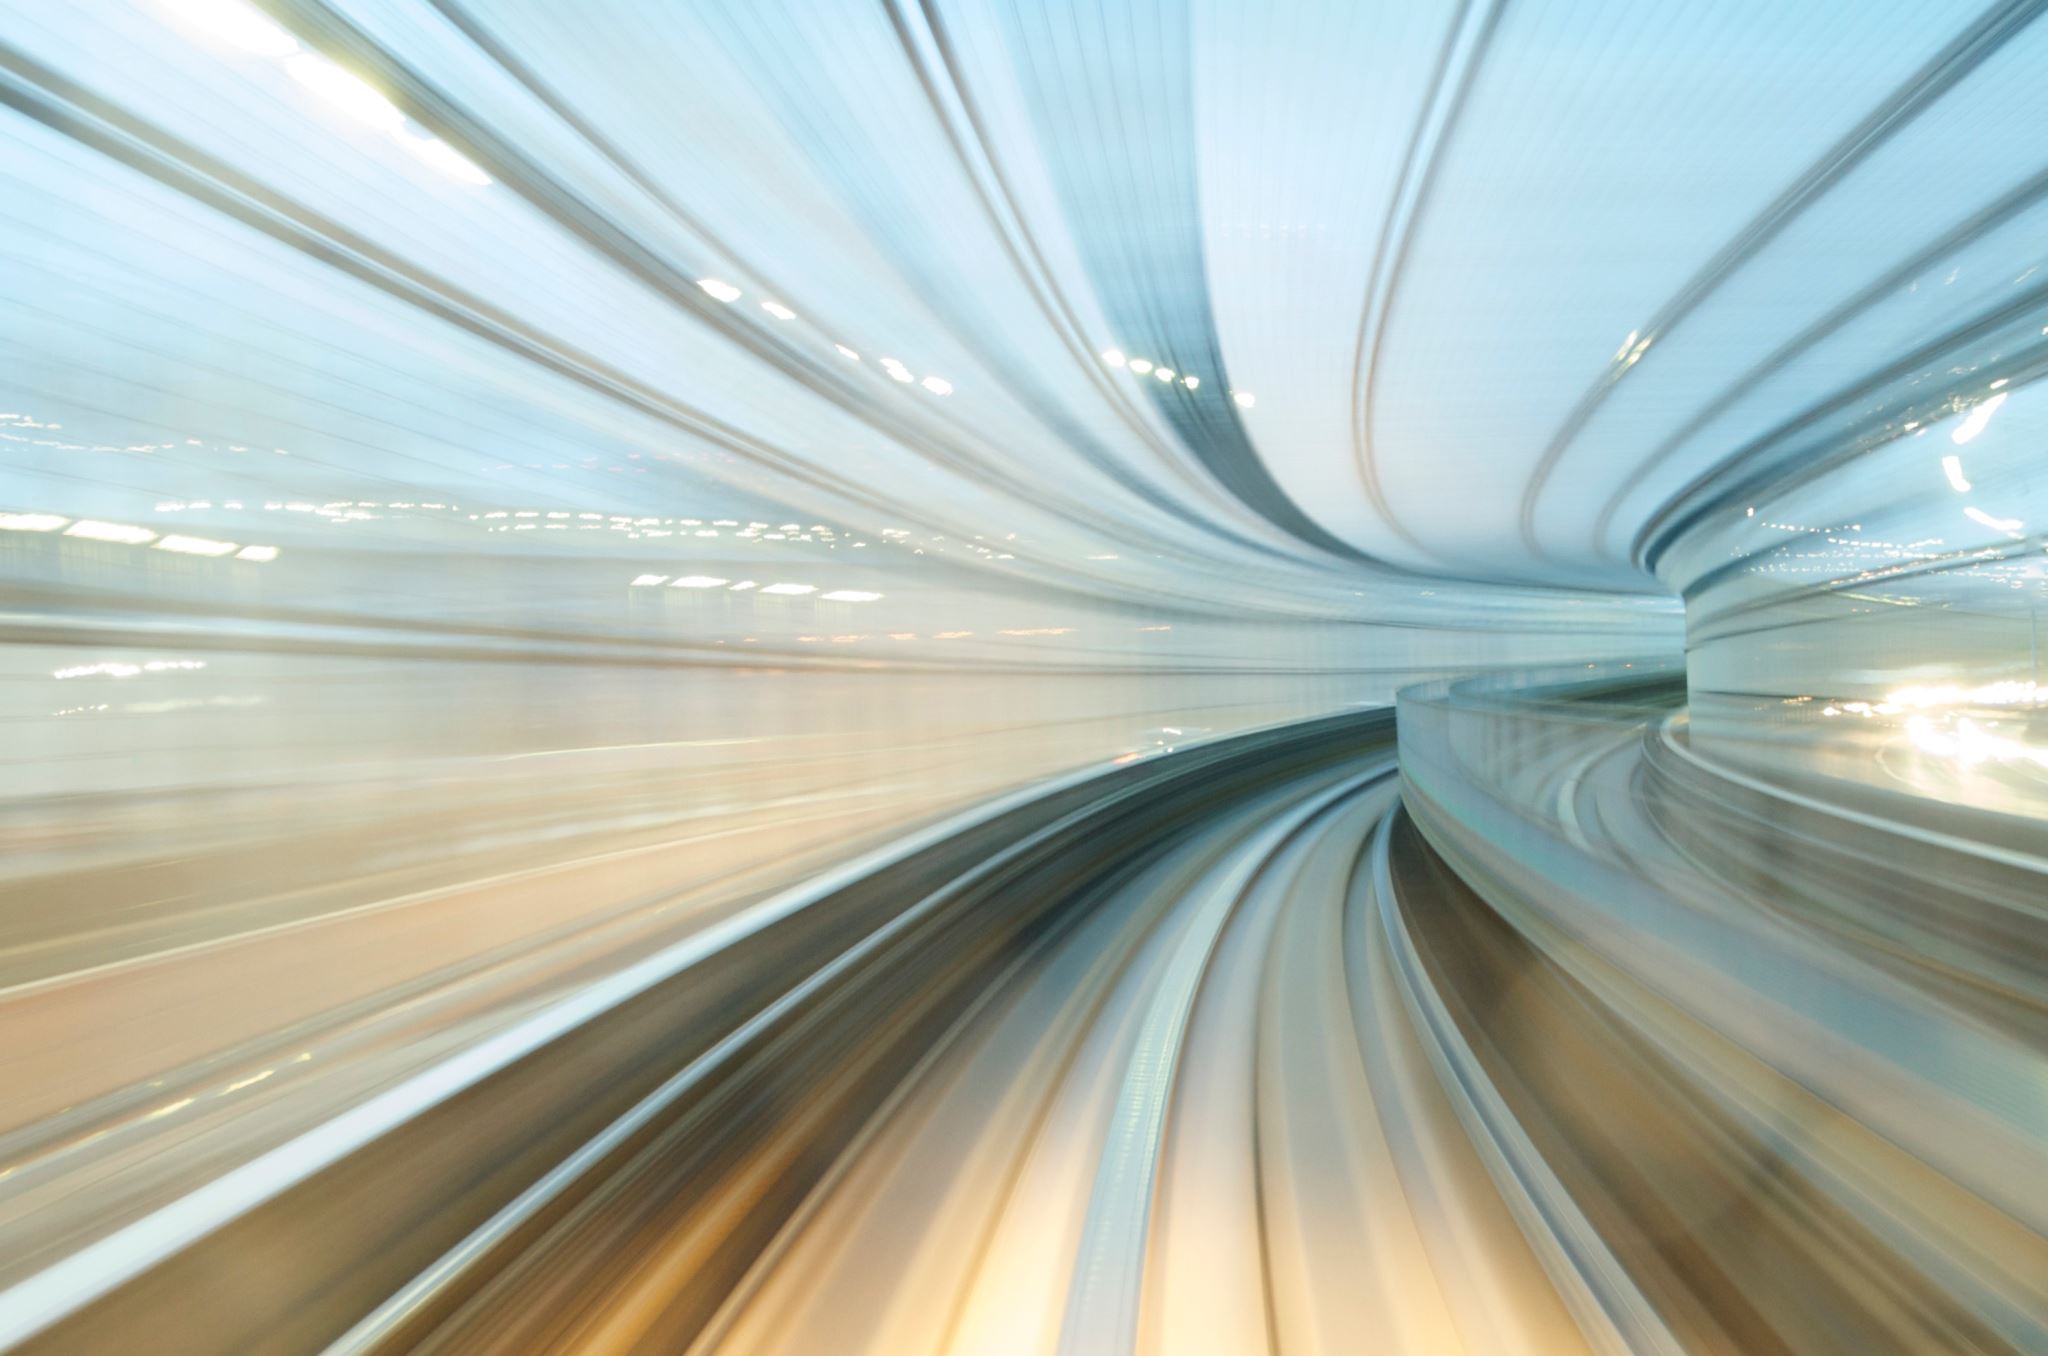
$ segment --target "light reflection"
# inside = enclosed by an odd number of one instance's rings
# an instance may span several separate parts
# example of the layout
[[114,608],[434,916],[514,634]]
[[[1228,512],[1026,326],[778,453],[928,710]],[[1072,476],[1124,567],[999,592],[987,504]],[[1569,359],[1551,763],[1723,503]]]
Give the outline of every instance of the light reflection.
[[2025,763],[2048,769],[2048,748],[1988,731],[1969,717],[1958,717],[1945,727],[1938,726],[1927,717],[1915,715],[1907,720],[1906,729],[1916,749],[1935,757],[1952,760],[1966,770],[1988,763]]

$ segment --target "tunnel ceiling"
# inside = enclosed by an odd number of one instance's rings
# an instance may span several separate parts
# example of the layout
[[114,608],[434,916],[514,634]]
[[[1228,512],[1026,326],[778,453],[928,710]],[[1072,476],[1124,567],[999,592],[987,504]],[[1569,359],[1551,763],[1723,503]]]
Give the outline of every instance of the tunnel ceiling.
[[[191,267],[141,287],[111,264],[97,296],[71,292],[81,364],[107,327],[142,349],[122,395],[47,374],[22,385],[147,424],[288,443],[342,472],[571,493],[607,511],[661,504],[665,475],[706,476],[766,496],[973,539],[983,563],[1052,570],[1084,587],[1202,591],[1205,574],[1397,620],[1431,613],[1416,578],[1650,594],[1640,533],[1673,495],[1896,358],[1906,341],[2009,302],[2031,273],[2006,267],[2044,184],[2018,146],[2048,115],[2038,3],[1823,6],[1515,3],[834,3],[263,0],[267,21],[170,1],[21,7],[2,77],[8,103],[38,126],[16,156],[53,268],[135,251],[123,229],[185,251]],[[151,335],[202,328],[217,349],[270,355],[150,385]],[[277,416],[274,394],[313,374],[348,391]],[[82,169],[103,187],[89,226],[58,188]],[[62,335],[29,364],[67,362]]]

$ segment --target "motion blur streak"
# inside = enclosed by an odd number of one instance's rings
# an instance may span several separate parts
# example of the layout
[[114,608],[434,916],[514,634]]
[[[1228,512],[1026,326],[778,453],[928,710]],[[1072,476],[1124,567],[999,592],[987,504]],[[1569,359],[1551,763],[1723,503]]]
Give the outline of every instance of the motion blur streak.
[[1551,0],[0,0],[0,1347],[59,1352],[642,1351],[742,1354],[2048,1353],[2048,476],[2048,149],[2048,0],[1724,0],[1697,6]]

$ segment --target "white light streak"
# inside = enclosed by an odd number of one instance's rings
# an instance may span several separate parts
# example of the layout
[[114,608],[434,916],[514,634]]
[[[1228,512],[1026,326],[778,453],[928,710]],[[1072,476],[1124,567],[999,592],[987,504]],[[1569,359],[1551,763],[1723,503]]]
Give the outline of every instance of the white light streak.
[[380,131],[395,134],[405,125],[405,115],[386,96],[359,78],[323,57],[307,52],[300,52],[285,59],[285,70],[302,84],[340,110]]
[[1951,434],[1952,442],[1957,445],[1967,444],[1984,431],[1992,417],[2008,398],[2007,393],[2002,392],[1990,397],[1974,407],[1963,421]]
[[458,181],[475,186],[491,184],[492,179],[471,161],[438,137],[417,132],[409,128],[401,128],[394,138],[411,153],[430,167]]
[[1965,506],[1964,512],[1970,519],[1991,530],[2014,536],[2019,535],[2024,525],[2022,521],[2017,519],[1996,517],[1975,506]]
[[730,303],[740,298],[742,293],[740,288],[715,278],[698,279],[697,286],[716,300],[726,303]]
[[1949,484],[1957,493],[1968,493],[1972,488],[1972,484],[1965,476],[1958,456],[1951,454],[1941,458],[1942,469]]

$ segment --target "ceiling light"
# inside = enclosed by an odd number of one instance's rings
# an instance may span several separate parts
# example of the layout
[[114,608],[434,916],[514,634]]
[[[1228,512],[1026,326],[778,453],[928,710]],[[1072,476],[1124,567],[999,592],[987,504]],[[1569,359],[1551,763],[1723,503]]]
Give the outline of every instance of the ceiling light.
[[171,534],[163,537],[155,543],[155,548],[177,553],[213,557],[230,554],[237,550],[237,543],[176,534]]
[[65,530],[65,535],[86,539],[131,544],[147,543],[158,535],[150,530],[136,526],[92,520],[80,520]]

